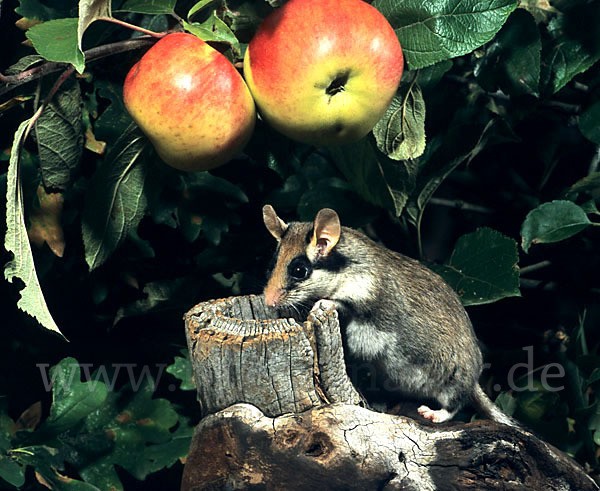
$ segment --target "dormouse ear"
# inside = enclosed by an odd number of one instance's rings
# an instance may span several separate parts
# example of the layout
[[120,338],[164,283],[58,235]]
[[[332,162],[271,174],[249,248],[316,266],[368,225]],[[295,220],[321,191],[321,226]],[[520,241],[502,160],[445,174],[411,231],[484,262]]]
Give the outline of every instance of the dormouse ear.
[[315,248],[318,256],[321,257],[327,256],[335,246],[339,240],[341,232],[341,226],[339,218],[337,214],[334,210],[328,208],[324,208],[317,213],[314,223],[313,232],[313,236],[311,242],[311,246]]
[[266,228],[277,241],[280,241],[288,226],[285,222],[278,217],[274,209],[271,205],[268,204],[263,207],[263,218]]

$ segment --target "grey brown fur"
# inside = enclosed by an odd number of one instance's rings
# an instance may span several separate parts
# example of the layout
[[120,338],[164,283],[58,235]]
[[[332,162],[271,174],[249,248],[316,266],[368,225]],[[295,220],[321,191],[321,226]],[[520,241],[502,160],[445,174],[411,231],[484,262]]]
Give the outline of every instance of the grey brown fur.
[[[350,356],[373,364],[381,380],[390,388],[411,399],[436,401],[447,414],[433,411],[426,417],[434,421],[443,421],[451,417],[465,404],[471,403],[487,417],[516,427],[516,422],[501,412],[477,385],[482,369],[482,356],[469,318],[454,290],[438,275],[416,260],[382,247],[358,231],[343,226],[339,233],[339,219],[327,209],[326,224],[318,215],[314,223],[296,222],[286,224],[277,217],[271,206],[264,207],[265,225],[279,241],[275,265],[265,289],[265,296],[272,306],[309,307],[322,298],[336,302],[347,350]],[[306,257],[310,271],[306,278],[299,280],[292,275],[303,274],[302,256]],[[289,268],[299,262],[299,268],[292,274]],[[328,225],[337,219],[337,232]]]

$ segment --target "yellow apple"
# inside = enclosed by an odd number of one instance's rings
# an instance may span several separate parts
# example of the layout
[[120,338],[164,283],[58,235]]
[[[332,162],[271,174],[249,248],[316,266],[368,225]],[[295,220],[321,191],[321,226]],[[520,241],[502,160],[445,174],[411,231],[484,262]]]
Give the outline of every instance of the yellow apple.
[[248,45],[244,61],[244,76],[262,117],[277,130],[293,139],[316,145],[329,145],[357,140],[369,132],[386,111],[398,87],[403,69],[403,54],[396,34],[384,16],[372,6],[360,0],[291,0],[267,16]]
[[187,33],[174,33],[167,35],[150,48],[136,65],[131,68],[125,80],[123,92],[125,106],[134,120],[150,140],[161,158],[172,167],[186,171],[207,170],[226,163],[238,153],[248,141],[253,130],[256,117],[253,99],[243,79],[226,57],[195,36]]

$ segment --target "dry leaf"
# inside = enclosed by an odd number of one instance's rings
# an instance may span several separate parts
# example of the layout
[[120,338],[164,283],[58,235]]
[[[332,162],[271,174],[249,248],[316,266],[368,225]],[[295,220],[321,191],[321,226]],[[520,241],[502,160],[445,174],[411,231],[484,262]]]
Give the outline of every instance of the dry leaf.
[[30,430],[34,430],[41,421],[42,409],[41,400],[34,403],[21,414],[16,422],[16,429],[19,430],[29,429]]
[[58,257],[62,257],[64,253],[65,245],[63,230],[60,222],[64,200],[62,193],[47,193],[41,184],[37,191],[39,206],[32,211],[30,218],[30,223],[28,229],[28,235],[31,242],[38,247],[42,247],[44,243],[47,243],[52,252]]

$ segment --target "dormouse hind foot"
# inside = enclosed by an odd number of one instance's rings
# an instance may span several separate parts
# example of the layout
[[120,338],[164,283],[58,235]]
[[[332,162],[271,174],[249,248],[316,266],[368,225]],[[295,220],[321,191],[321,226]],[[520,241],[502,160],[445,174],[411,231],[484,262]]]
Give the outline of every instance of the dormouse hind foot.
[[431,410],[427,405],[422,405],[416,410],[421,416],[430,421],[436,423],[441,423],[446,421],[450,419],[454,416],[455,412],[451,413],[444,408],[437,410]]

